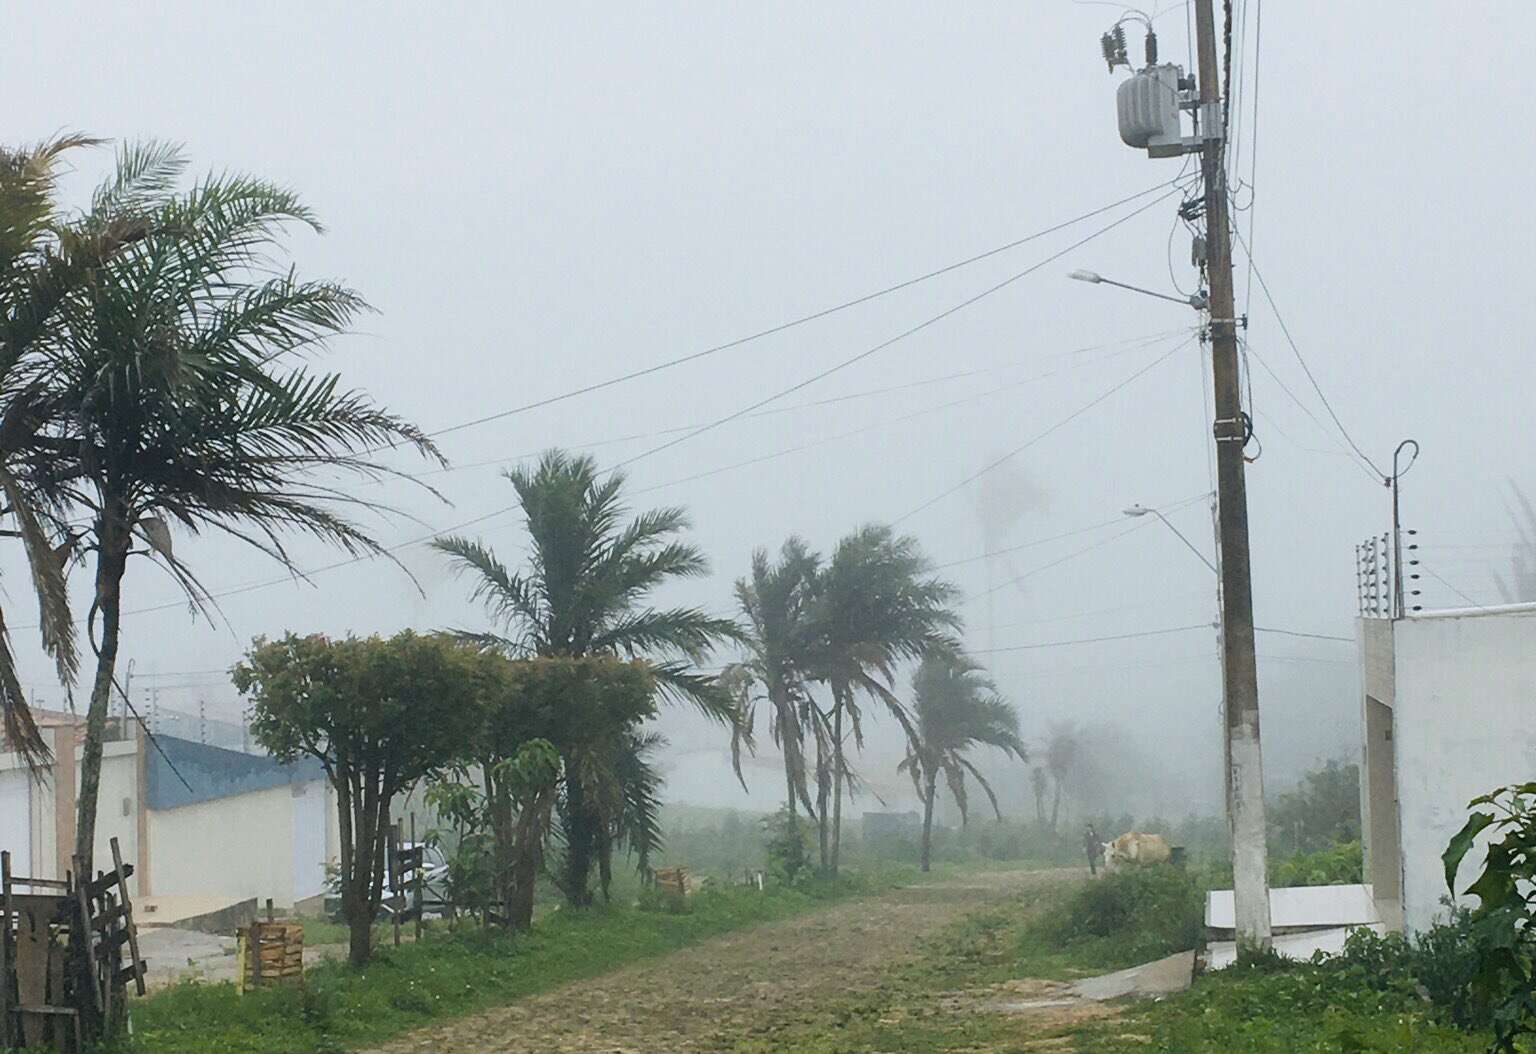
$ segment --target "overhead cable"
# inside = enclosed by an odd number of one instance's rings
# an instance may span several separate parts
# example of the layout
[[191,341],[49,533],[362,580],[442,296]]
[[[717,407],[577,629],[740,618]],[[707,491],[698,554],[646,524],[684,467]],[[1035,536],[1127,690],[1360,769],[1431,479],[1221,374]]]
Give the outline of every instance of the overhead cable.
[[1212,628],[1209,623],[1199,623],[1189,625],[1169,628],[1087,638],[981,649],[971,649],[969,654],[977,655],[1023,651],[1111,642],[1169,635],[1198,630],[1208,630]]
[[891,285],[722,343],[620,375],[426,433],[435,438],[524,413],[621,384],[730,350],[870,302],[990,258],[1108,212],[1167,187],[1170,183],[1164,182],[988,250]]
[[984,475],[994,470],[1033,445],[1100,404],[1189,345],[1185,340],[1149,364],[1139,369],[1105,391],[1083,406],[988,464],[976,472],[892,520],[894,526],[929,508],[951,495],[963,489]]
[[681,444],[749,414],[860,362],[966,309],[1008,287],[1148,210],[1177,193],[1175,189],[1124,215],[1083,238],[972,296],[877,344],[794,384],[691,431],[617,463],[610,471],[619,469]]
[[1330,417],[1347,443],[1355,452],[1377,475],[1382,482],[1390,478],[1359,446],[1347,429],[1325,394],[1293,337],[1274,299],[1261,270],[1257,266],[1247,242],[1242,239],[1241,231],[1233,230],[1242,244],[1254,274],[1288,344]]

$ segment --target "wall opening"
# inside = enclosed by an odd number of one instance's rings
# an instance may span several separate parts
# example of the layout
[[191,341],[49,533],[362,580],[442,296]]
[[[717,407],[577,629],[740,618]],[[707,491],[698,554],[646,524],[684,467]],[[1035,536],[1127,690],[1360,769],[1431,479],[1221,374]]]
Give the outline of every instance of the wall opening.
[[1402,879],[1402,861],[1392,708],[1367,694],[1365,736],[1366,788],[1368,800],[1368,822],[1367,841],[1369,848],[1366,877],[1383,918],[1392,924],[1401,919]]

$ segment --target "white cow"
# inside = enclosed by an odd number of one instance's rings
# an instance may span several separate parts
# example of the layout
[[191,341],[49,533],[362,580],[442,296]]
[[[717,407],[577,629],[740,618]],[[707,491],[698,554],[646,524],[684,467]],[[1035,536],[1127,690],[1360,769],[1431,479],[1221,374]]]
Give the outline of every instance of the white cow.
[[1122,835],[1112,841],[1103,844],[1105,871],[1110,872],[1125,866],[1145,866],[1169,862],[1171,855],[1170,848],[1163,836],[1132,831]]

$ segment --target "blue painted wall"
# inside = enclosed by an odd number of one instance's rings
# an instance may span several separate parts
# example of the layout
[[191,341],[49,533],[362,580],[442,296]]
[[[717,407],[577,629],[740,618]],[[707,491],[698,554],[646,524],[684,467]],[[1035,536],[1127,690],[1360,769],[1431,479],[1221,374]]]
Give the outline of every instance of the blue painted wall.
[[288,766],[268,757],[252,755],[168,736],[155,736],[164,754],[147,744],[147,770],[146,805],[153,810],[168,809],[324,778],[324,772],[318,761],[311,758]]

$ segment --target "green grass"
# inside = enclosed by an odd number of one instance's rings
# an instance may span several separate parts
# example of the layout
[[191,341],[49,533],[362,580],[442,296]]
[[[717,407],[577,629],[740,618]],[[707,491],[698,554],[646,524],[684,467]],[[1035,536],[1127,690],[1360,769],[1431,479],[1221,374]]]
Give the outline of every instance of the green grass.
[[1249,1054],[1292,1054],[1303,1051],[1321,1054],[1402,1054],[1480,1054],[1488,1048],[1488,1034],[1463,1032],[1436,1020],[1430,1009],[1412,992],[1382,991],[1336,970],[1307,964],[1294,964],[1279,968],[1259,969],[1230,968],[1200,979],[1190,991],[1156,1004],[1143,1004],[1112,1024],[1087,1026],[1076,1034],[1077,1050],[1115,1054],[1227,1054],[1238,1050]]
[[471,931],[455,935],[433,931],[420,944],[380,948],[370,966],[360,970],[341,963],[324,964],[308,971],[304,990],[264,990],[240,996],[231,984],[181,984],[132,1003],[134,1036],[112,1049],[125,1054],[320,1054],[367,1046],[432,1021],[496,1005],[670,951],[714,935],[812,910],[824,904],[881,891],[917,878],[915,869],[892,869],[764,893],[736,888],[702,892],[689,900],[685,913],[673,914],[615,905],[582,912],[559,911],[536,923],[531,934],[514,939]]

